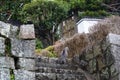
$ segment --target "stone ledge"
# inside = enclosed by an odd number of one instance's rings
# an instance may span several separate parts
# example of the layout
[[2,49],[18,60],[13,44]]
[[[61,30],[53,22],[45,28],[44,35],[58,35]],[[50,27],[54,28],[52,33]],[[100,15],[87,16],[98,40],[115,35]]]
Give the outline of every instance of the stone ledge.
[[10,35],[10,24],[2,22],[1,20],[0,22],[0,34],[3,36],[8,38]]
[[35,38],[34,25],[32,24],[28,24],[30,25],[21,25],[20,28],[19,38],[22,39],[35,39]]
[[[36,62],[51,63],[54,64],[61,64],[59,63],[58,63],[58,59],[60,58],[55,58],[43,57],[37,57]],[[71,59],[67,59],[67,63],[64,64],[71,64]]]
[[36,80],[86,80],[85,76],[81,74],[82,75],[69,74],[64,74],[66,73],[62,74],[50,73],[36,73]]
[[25,58],[26,57],[31,58],[35,57],[35,40],[23,40],[15,39],[11,39],[11,49],[12,55],[16,56],[17,57],[21,57]]
[[17,65],[18,65],[20,69],[29,70],[35,70],[35,59],[29,59],[23,58],[19,58],[18,63],[17,61]]
[[0,57],[0,68],[15,69],[14,63],[14,59],[10,57]]
[[5,55],[5,38],[1,37],[0,38],[0,55]]
[[120,46],[120,35],[115,34],[111,33],[109,33],[107,37],[107,41],[111,44],[118,45]]
[[15,80],[35,80],[35,72],[31,72],[26,70],[18,69],[20,70],[14,70]]
[[48,73],[54,73],[65,74],[63,73],[70,74],[81,74],[82,72],[76,70],[68,69],[63,69],[61,68],[59,69],[46,67],[38,67],[38,70],[37,68],[36,72],[40,72],[43,73],[41,72]]
[[0,80],[10,80],[10,70],[8,69],[1,69],[0,67]]
[[36,63],[36,67],[38,68],[39,67],[47,67],[59,69],[74,69],[72,70],[76,69],[75,65],[62,64],[47,63],[41,62],[40,63]]

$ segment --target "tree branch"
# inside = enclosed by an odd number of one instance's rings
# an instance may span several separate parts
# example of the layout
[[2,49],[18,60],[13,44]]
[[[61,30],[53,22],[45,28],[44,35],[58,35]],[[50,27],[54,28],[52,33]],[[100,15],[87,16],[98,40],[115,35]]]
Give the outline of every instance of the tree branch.
[[104,3],[101,4],[101,5],[106,7],[112,10],[113,11],[118,11],[116,12],[120,11],[120,10],[116,9],[115,7],[111,7],[111,6]]

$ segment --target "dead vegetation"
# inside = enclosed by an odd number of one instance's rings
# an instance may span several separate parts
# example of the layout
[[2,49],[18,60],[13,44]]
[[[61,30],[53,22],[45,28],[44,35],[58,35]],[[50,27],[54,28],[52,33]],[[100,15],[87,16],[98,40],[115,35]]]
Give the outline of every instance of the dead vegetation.
[[91,27],[89,31],[90,31],[90,37],[93,38],[91,39],[95,41],[98,40],[96,41],[101,40],[104,38],[109,34],[107,33],[111,33],[120,34],[120,17],[118,16],[112,16],[108,18],[106,18],[98,23],[98,24],[92,27]]
[[[72,60],[75,65],[77,64],[78,66],[89,73],[93,76],[94,76],[95,80],[118,80],[117,77],[119,73],[112,67],[115,61],[113,55],[111,55],[110,48],[110,47],[106,42],[106,37],[109,33],[120,34],[120,16],[113,16],[106,18],[103,20],[102,20],[96,25],[90,28],[90,33],[88,34],[76,34],[72,37],[64,41],[65,42],[60,41],[54,45],[54,47],[55,51],[59,53],[65,47],[69,47],[69,53],[68,51],[69,57],[73,58]],[[87,64],[88,62],[87,66],[80,67],[82,66],[80,65],[81,61],[86,61]],[[77,53],[77,57],[75,57],[76,55]],[[85,68],[87,69],[83,69],[83,68],[87,67]]]
[[120,17],[118,16],[113,16],[106,18],[103,20],[102,20],[96,25],[91,28],[90,29],[89,31],[91,32],[88,34],[83,34],[85,33],[81,34],[76,34],[72,37],[68,39],[64,42],[62,42],[62,41],[54,45],[55,52],[56,51],[59,55],[60,51],[62,51],[64,47],[69,47],[69,51],[68,54],[69,52],[69,57],[72,57],[76,54],[80,54],[82,50],[83,51],[86,47],[87,48],[89,49],[92,45],[93,47],[95,43],[100,41],[104,39],[108,34],[109,33],[111,33],[120,34]]

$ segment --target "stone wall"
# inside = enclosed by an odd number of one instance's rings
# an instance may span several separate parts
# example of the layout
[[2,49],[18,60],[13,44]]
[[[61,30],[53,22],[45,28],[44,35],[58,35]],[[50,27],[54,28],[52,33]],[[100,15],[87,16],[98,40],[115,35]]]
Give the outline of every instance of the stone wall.
[[0,21],[0,80],[35,80],[35,53],[34,55],[35,47],[35,38],[34,29],[34,25],[21,25],[20,27],[11,25],[12,24],[5,23]]
[[116,70],[118,74],[118,80],[120,80],[120,61],[119,63],[120,59],[120,35],[118,35],[110,33],[107,37],[107,40],[110,45],[111,50],[110,50],[112,55],[114,56],[115,61],[113,65],[113,66]]
[[95,80],[120,80],[120,62],[119,64],[120,59],[119,54],[120,56],[120,35],[109,33],[107,37],[104,39],[93,44],[87,46],[80,54],[81,55],[78,55],[74,56],[73,61],[73,63],[77,65],[84,70],[88,72],[94,76]]
[[69,60],[69,62],[65,64],[61,64],[57,62],[58,58],[49,58],[37,56],[35,54],[35,38],[34,29],[34,25],[22,25],[19,27],[15,26],[2,22],[0,22],[0,80],[87,80],[85,76],[84,72],[78,71],[75,65],[73,66]]
[[73,57],[72,62],[71,59],[66,61],[68,62],[64,64],[61,64],[57,62],[58,58],[52,58],[40,57],[35,55],[35,42],[34,25],[22,25],[19,27],[8,24],[0,21],[0,80],[120,80],[120,74],[119,76],[120,71],[119,66],[120,68],[119,58],[120,60],[119,54],[120,56],[120,35],[118,35],[110,33],[107,37],[107,38],[97,42],[93,45],[90,45],[85,48],[80,54],[81,55]]

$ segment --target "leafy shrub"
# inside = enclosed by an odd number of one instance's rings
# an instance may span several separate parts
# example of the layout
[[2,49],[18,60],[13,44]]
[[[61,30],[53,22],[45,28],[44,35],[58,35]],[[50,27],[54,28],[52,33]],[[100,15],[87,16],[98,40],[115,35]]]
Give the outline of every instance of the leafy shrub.
[[78,14],[79,18],[90,17],[102,17],[111,15],[104,10],[92,11],[87,10],[87,11],[80,13],[82,12],[78,12]]
[[43,47],[43,46],[42,42],[38,39],[36,39],[36,49],[42,49]]

